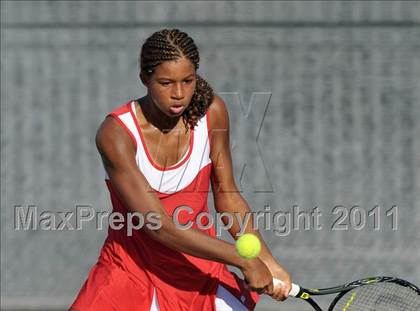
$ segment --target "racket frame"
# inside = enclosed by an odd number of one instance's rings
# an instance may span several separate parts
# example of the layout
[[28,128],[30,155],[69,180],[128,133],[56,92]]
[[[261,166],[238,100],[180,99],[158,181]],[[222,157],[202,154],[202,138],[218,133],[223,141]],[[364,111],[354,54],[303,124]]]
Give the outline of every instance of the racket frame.
[[[416,286],[409,282],[398,278],[386,276],[377,276],[375,277],[370,277],[361,279],[354,281],[338,286],[326,288],[319,289],[313,288],[304,288],[296,284],[292,283],[292,287],[291,291],[289,295],[306,301],[317,311],[322,311],[318,304],[310,297],[314,296],[318,296],[334,294],[339,293],[330,304],[328,311],[332,310],[341,297],[351,290],[355,288],[367,285],[375,284],[380,283],[395,283],[409,288],[415,291],[420,295],[420,289]],[[273,279],[273,284],[275,285],[279,284],[280,285],[285,284],[281,280]]]

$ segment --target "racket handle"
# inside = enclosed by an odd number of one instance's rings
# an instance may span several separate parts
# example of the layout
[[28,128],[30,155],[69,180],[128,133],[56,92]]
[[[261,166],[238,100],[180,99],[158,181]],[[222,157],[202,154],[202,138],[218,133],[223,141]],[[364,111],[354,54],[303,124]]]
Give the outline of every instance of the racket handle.
[[[292,283],[292,285],[291,289],[289,293],[289,295],[293,297],[297,297],[299,293],[300,289],[300,286],[296,284]],[[284,284],[284,282],[278,279],[274,278],[273,279],[273,284],[274,286],[278,285],[283,286]]]

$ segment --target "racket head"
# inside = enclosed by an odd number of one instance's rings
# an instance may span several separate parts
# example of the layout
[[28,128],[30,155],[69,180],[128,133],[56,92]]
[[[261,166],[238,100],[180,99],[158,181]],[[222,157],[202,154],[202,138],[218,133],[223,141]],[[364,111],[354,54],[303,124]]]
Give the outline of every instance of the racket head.
[[393,278],[389,278],[382,281],[375,280],[368,283],[357,281],[352,283],[359,282],[360,285],[356,286],[347,287],[348,289],[343,291],[338,295],[336,297],[330,305],[328,311],[386,311],[420,311],[420,290],[412,284],[404,280]]

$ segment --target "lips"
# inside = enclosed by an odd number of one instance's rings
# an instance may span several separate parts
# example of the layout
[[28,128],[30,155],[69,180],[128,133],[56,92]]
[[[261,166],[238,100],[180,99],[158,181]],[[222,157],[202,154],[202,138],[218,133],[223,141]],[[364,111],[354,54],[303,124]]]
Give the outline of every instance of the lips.
[[183,105],[174,105],[175,106],[171,106],[169,109],[171,112],[172,113],[176,115],[181,114],[185,108]]

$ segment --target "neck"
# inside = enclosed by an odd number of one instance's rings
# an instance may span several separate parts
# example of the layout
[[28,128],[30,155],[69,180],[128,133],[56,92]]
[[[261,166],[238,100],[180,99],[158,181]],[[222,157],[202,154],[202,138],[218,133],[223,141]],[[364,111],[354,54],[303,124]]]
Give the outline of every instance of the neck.
[[144,105],[141,106],[144,115],[147,121],[153,126],[161,131],[161,132],[166,133],[170,132],[172,129],[176,127],[181,117],[180,116],[174,117],[170,117],[163,113],[156,105],[148,95],[143,99]]

